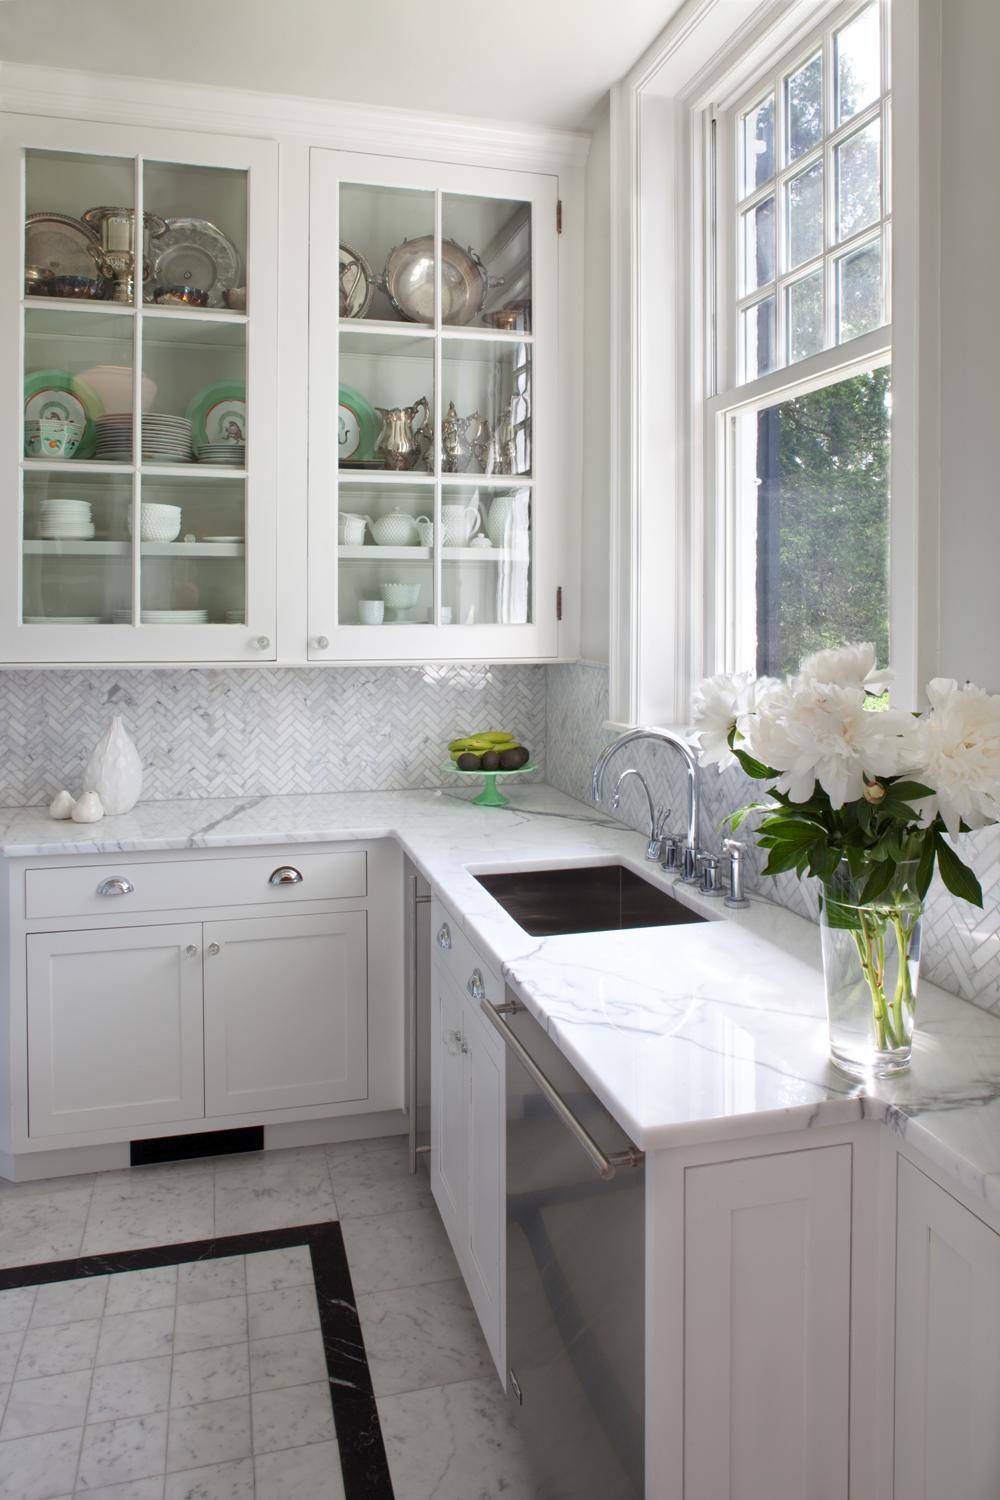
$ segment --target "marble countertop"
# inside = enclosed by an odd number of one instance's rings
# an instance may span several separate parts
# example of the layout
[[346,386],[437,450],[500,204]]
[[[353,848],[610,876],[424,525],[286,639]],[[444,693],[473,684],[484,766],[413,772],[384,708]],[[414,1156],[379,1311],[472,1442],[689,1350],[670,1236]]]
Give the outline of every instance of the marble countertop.
[[[881,1120],[1000,1213],[1000,1020],[928,984],[921,984],[912,1070],[900,1080],[853,1084],[828,1061],[824,998],[817,928],[760,897],[741,913],[675,885],[644,859],[645,838],[546,786],[520,784],[511,809],[477,808],[469,792],[393,792],[141,803],[131,814],[87,826],[49,820],[43,809],[0,809],[0,852],[13,859],[393,837],[448,905],[470,939],[499,970],[637,1144],[647,1150],[871,1118]],[[711,923],[537,939],[525,934],[474,878],[477,872],[620,861],[711,918]]]

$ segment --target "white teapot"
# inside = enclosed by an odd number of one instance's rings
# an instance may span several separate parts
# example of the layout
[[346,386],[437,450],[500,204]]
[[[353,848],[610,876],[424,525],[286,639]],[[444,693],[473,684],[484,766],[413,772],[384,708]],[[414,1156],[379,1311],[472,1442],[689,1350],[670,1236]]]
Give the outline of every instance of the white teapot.
[[411,515],[398,508],[369,523],[375,543],[382,546],[413,546],[418,544],[418,530],[416,521]]
[[444,546],[462,547],[467,545],[481,530],[482,518],[478,504],[473,500],[466,504],[448,504],[442,506],[443,540]]

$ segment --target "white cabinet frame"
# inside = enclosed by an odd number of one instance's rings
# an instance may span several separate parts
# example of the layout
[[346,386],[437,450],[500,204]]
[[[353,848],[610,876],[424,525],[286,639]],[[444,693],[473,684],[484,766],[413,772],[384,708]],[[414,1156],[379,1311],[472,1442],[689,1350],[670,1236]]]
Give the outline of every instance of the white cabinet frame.
[[[0,201],[7,205],[13,223],[23,222],[25,207],[25,152],[43,150],[107,157],[133,164],[136,212],[142,213],[143,162],[152,161],[241,170],[247,172],[247,254],[250,282],[248,315],[215,311],[200,320],[245,324],[248,429],[245,493],[246,624],[196,627],[104,624],[97,626],[22,624],[23,487],[18,475],[39,467],[39,461],[13,457],[22,454],[24,312],[54,303],[23,297],[24,235],[11,231],[0,240],[0,432],[9,464],[0,534],[0,661],[26,663],[265,661],[276,658],[276,601],[275,546],[277,466],[276,362],[278,201],[277,194],[277,148],[274,142],[154,128],[127,130],[104,124],[23,115],[6,117],[0,164]],[[133,325],[134,391],[139,397],[141,373],[134,358],[143,328],[168,318],[200,321],[196,311],[69,301],[62,305],[79,316],[116,314]],[[106,473],[131,479],[133,536],[138,537],[142,465],[106,465]],[[95,461],[69,461],[50,469],[71,484],[74,474],[102,472]],[[133,596],[139,581],[141,551],[137,541],[132,554]],[[191,465],[191,475],[203,480],[207,468]],[[182,480],[186,469],[171,466],[170,475]]]

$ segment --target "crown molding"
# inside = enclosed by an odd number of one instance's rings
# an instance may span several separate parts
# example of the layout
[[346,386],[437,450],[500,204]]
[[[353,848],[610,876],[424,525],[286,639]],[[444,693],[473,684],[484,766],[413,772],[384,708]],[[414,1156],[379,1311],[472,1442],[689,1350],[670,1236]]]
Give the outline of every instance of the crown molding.
[[255,137],[279,138],[341,149],[543,171],[584,165],[589,151],[590,133],[513,124],[501,121],[291,96],[4,62],[0,62],[0,111],[91,120],[127,126],[153,126]]

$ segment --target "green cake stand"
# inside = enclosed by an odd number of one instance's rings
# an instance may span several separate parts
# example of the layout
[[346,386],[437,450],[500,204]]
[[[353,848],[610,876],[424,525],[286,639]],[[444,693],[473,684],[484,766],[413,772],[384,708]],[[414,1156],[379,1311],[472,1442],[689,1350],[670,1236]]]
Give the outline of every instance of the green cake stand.
[[475,777],[482,778],[484,784],[481,792],[472,801],[474,805],[493,807],[505,807],[510,805],[509,799],[500,792],[496,785],[498,778],[524,774],[538,769],[537,765],[531,761],[515,770],[504,770],[488,771],[480,769],[468,771],[460,769],[451,762],[444,769],[453,774],[463,777]]

